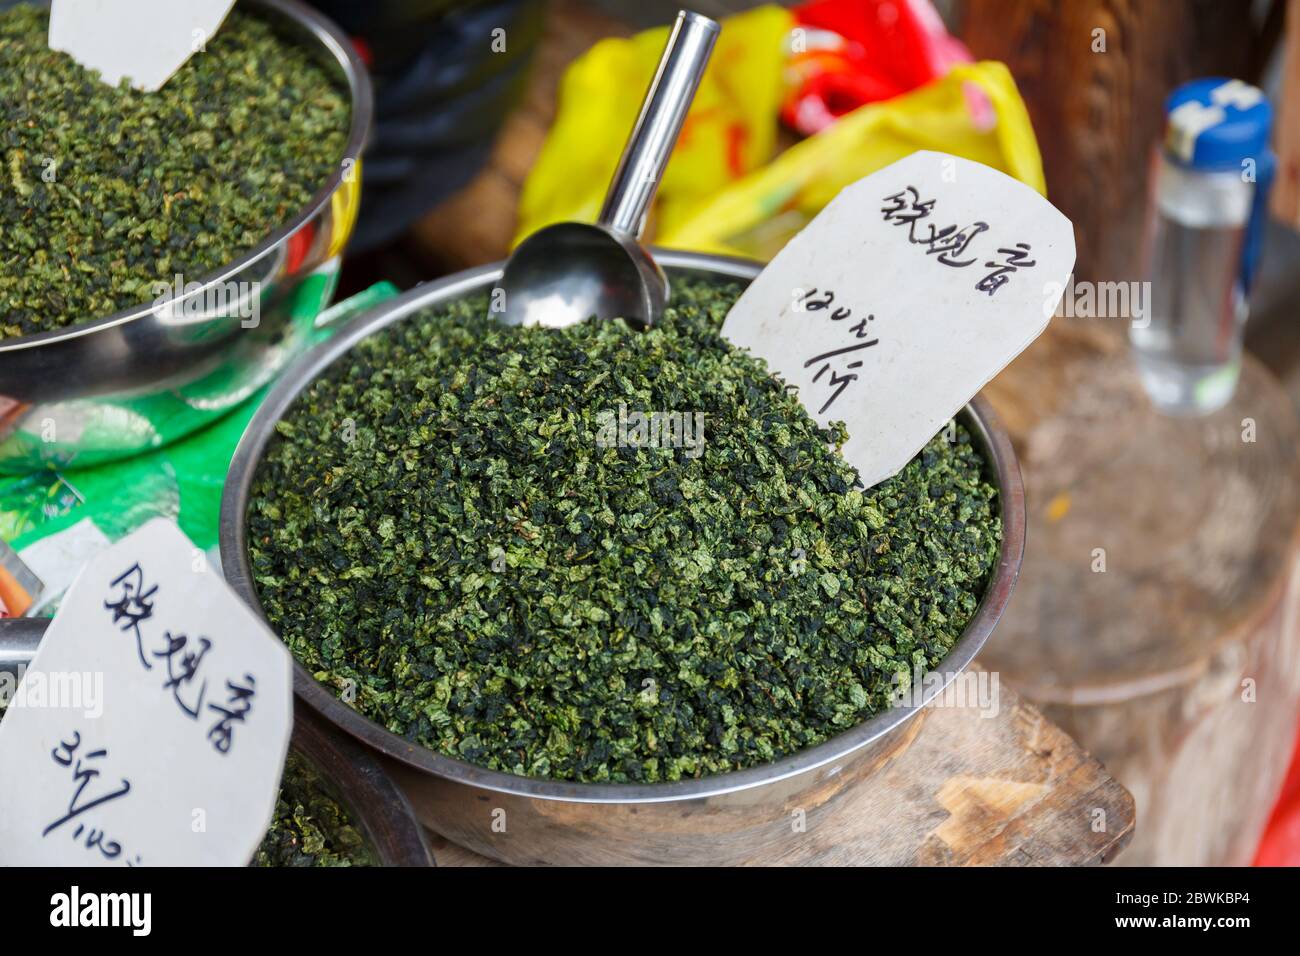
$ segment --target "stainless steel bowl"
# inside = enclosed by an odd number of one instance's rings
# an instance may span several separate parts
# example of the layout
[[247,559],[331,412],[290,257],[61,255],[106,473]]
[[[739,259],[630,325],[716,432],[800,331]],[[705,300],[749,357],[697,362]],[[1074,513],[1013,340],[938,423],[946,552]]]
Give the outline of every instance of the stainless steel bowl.
[[408,801],[372,752],[351,739],[332,730],[299,701],[295,707],[292,748],[309,762],[320,775],[324,790],[348,811],[380,865],[422,867],[435,865],[424,833]]
[[[335,25],[298,0],[250,0],[254,10],[311,51],[351,96],[351,127],[338,167],[302,210],[286,223],[267,223],[268,235],[257,247],[215,271],[194,280],[198,287],[173,306],[146,304],[55,331],[0,340],[0,474],[71,465],[85,466],[158,447],[211,421],[257,390],[303,349],[314,316],[332,294],[336,271],[331,270],[351,233],[359,200],[361,154],[369,132],[373,110],[370,80],[349,41]],[[243,302],[212,294],[217,289],[241,290],[257,300],[256,324],[238,319]],[[191,301],[222,302],[223,307],[195,315],[178,308]]]
[[[453,842],[502,861],[519,864],[737,863],[756,858],[793,837],[796,815],[811,827],[853,783],[876,770],[909,743],[920,722],[913,719],[940,688],[928,686],[922,700],[884,712],[819,745],[759,767],[680,782],[641,785],[571,783],[519,776],[477,767],[412,744],[350,708],[295,663],[295,692],[334,725],[383,754],[424,824]],[[245,518],[253,474],[276,424],[307,384],[364,338],[415,313],[491,287],[500,275],[499,263],[425,284],[351,323],[289,368],[252,420],[236,451],[224,491],[221,515],[221,557],[225,577],[252,608],[262,613],[248,561]],[[968,665],[988,637],[1011,595],[1022,558],[1025,524],[1023,485],[1011,445],[987,404],[977,397],[961,414],[980,446],[999,488],[1003,536],[999,559],[977,612],[945,660],[941,669],[949,680]],[[657,257],[672,279],[687,274],[751,280],[761,268],[752,262],[698,254],[658,251]]]

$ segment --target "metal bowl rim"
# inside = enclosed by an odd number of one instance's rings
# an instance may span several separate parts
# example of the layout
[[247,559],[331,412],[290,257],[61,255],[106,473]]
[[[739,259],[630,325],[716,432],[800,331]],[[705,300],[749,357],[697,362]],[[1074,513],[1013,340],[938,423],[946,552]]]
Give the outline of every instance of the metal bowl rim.
[[[295,693],[328,721],[387,756],[420,771],[477,788],[526,798],[586,803],[656,803],[708,797],[764,786],[841,760],[898,728],[941,692],[971,662],[991,634],[1013,591],[1024,550],[1025,510],[1021,475],[1013,448],[990,405],[978,394],[964,410],[998,482],[1002,538],[999,555],[977,610],[939,668],[943,682],[924,682],[921,701],[888,709],[819,744],[762,765],[680,781],[642,784],[570,782],[522,776],[477,766],[411,743],[343,703],[294,659]],[[223,491],[220,516],[221,563],[226,580],[260,617],[266,619],[253,584],[247,549],[245,516],[251,483],[262,452],[277,423],[304,387],[360,340],[420,310],[482,288],[499,277],[504,263],[496,262],[423,284],[351,321],[288,368],[251,419],[237,447]],[[750,280],[762,269],[760,263],[725,256],[655,249],[657,260],[666,268]]]
[[[351,118],[347,142],[332,174],[299,211],[250,250],[201,277],[195,295],[242,272],[260,259],[273,254],[284,241],[316,216],[331,199],[348,173],[347,160],[359,161],[369,136],[373,112],[373,93],[369,75],[352,44],[338,26],[322,14],[298,0],[252,0],[251,6],[265,8],[296,23],[314,37],[324,51],[332,55],[342,70],[350,98]],[[58,329],[0,340],[0,354],[62,342],[142,319],[154,313],[156,306],[150,303],[141,303],[108,316]]]
[[408,799],[373,752],[348,735],[337,733],[323,718],[308,712],[300,712],[301,702],[295,709],[293,733],[289,749],[311,764],[328,795],[347,810],[382,866],[435,866],[426,835]]

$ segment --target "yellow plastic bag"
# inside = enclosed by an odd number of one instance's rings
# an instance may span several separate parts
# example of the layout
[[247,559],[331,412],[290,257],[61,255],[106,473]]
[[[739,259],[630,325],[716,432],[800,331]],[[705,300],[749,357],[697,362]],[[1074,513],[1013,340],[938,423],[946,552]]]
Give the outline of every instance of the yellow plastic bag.
[[[931,148],[991,165],[1045,194],[1041,159],[1026,109],[1007,67],[992,61],[955,66],[945,77],[893,99],[864,106],[772,159],[778,122],[783,41],[793,21],[781,8],[763,7],[726,19],[713,58],[659,191],[645,240],[669,247],[769,259],[846,185],[915,151]],[[562,82],[558,117],[522,193],[516,242],[542,226],[564,219],[593,222],[667,35],[663,27],[626,40],[604,40],[569,67]]]
[[931,149],[958,155],[997,168],[1045,194],[1045,185],[1040,156],[1028,115],[1008,70],[1000,63],[988,61],[954,67],[946,77],[891,100],[866,105],[839,119],[834,125],[792,147],[767,165],[696,206],[671,229],[662,229],[654,241],[663,246],[769,259],[846,185],[918,150]]
[[[781,93],[782,45],[794,22],[791,13],[776,6],[762,6],[727,19],[658,192],[653,218],[662,228],[687,219],[716,191],[770,160],[775,147]],[[668,28],[656,28],[627,39],[603,39],[567,68],[561,82],[557,116],[537,161],[527,178],[521,198],[516,242],[546,224],[564,220],[595,221],[613,172],[667,39]]]

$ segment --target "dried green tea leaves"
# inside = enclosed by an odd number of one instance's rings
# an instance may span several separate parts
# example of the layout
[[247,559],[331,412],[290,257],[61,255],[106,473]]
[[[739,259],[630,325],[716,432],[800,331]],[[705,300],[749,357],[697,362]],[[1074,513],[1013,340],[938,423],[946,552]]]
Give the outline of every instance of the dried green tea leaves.
[[304,207],[340,164],[351,118],[347,94],[306,51],[279,36],[266,21],[235,11],[214,39],[155,94],[107,86],[65,54],[46,48],[48,13],[27,5],[0,13],[0,340],[86,322],[155,299],[154,283],[196,280],[257,245]]
[[330,796],[316,769],[297,753],[290,752],[285,767],[271,825],[252,863],[256,867],[338,867],[379,865],[377,858],[347,811]]
[[[262,606],[299,661],[363,713],[412,741],[467,761],[512,773],[584,781],[663,781],[750,767],[822,741],[887,707],[896,676],[939,664],[974,613],[1000,544],[996,494],[964,429],[932,441],[900,474],[865,493],[853,490],[856,474],[835,452],[844,428],[822,431],[755,357],[730,346],[716,331],[739,289],[681,280],[663,324],[635,334],[620,322],[585,323],[561,330],[503,327],[486,319],[486,299],[475,298],[396,325],[362,342],[304,391],[279,427],[254,480],[248,523],[252,564]],[[631,426],[636,413],[702,415],[702,450],[661,441],[654,448]],[[610,411],[628,426],[610,442]]]

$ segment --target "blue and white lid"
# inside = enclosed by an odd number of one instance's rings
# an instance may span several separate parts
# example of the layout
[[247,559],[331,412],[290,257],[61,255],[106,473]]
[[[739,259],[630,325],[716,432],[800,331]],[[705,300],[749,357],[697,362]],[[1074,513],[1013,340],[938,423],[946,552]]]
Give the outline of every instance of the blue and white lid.
[[1170,158],[1181,165],[1205,171],[1239,168],[1248,160],[1259,162],[1268,152],[1273,110],[1261,89],[1239,80],[1222,78],[1206,78],[1186,83],[1175,89],[1166,102],[1165,150]]

